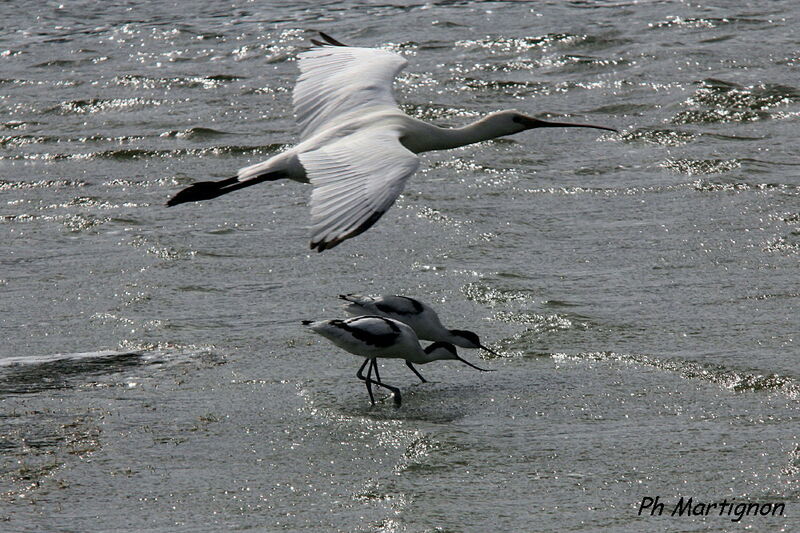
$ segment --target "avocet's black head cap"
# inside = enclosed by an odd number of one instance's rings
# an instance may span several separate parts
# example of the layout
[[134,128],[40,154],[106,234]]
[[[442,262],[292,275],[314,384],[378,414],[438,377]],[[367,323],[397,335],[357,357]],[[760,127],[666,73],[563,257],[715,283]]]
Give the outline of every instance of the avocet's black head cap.
[[459,358],[456,347],[452,344],[448,342],[441,341],[437,341],[424,348],[424,351],[429,354],[434,351],[441,351],[448,352],[452,356],[451,359],[457,359]]
[[466,348],[479,348],[485,350],[494,355],[499,357],[499,354],[483,345],[480,341],[478,335],[473,332],[465,330],[449,330],[452,335],[463,339],[464,343],[459,345]]
[[450,333],[454,336],[458,337],[465,342],[459,345],[466,348],[479,348],[481,343],[479,338],[477,334],[473,332],[466,330],[450,330]]
[[454,345],[448,342],[437,341],[425,348],[424,351],[429,354],[435,351],[444,351],[448,353],[448,357],[444,357],[441,359],[450,359],[457,360],[471,367],[484,372],[493,371],[493,370],[484,369],[473,364],[459,356]]

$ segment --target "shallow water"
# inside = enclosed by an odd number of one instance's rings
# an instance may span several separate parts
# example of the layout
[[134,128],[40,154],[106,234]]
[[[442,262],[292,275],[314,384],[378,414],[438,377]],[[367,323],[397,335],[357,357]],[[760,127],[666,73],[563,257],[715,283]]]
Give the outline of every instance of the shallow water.
[[[600,531],[796,530],[800,525],[800,478],[798,340],[800,196],[796,134],[800,111],[798,14],[796,2],[704,6],[679,2],[346,2],[321,3],[170,3],[4,3],[0,41],[0,295],[0,528],[4,531]],[[166,198],[193,181],[226,177],[295,141],[290,91],[297,73],[294,58],[317,29],[357,46],[385,45],[410,59],[395,89],[405,112],[441,125],[460,125],[486,112],[510,107],[539,116],[609,125],[621,129],[620,135],[589,130],[537,131],[427,156],[396,206],[372,230],[324,254],[308,253],[308,187],[294,183],[267,184],[209,202],[164,209]],[[385,397],[373,408],[355,374],[360,361],[303,330],[300,319],[342,317],[338,293],[401,293],[433,303],[449,326],[475,330],[501,357],[464,350],[461,355],[497,371],[483,375],[452,361],[423,366],[424,385],[398,362],[383,364],[382,377],[404,391],[401,409]],[[786,503],[783,517],[668,517],[681,495],[698,501]],[[639,504],[649,495],[669,504],[663,517],[638,516]]]

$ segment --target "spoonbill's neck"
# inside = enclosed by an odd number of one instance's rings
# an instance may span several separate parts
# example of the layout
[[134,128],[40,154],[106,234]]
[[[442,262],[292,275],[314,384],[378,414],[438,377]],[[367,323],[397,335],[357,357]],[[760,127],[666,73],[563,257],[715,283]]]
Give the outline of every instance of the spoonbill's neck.
[[443,150],[456,148],[506,135],[513,133],[497,127],[496,122],[491,121],[491,115],[463,127],[455,128],[443,128],[420,121],[417,127],[400,141],[409,149],[416,153],[437,150]]

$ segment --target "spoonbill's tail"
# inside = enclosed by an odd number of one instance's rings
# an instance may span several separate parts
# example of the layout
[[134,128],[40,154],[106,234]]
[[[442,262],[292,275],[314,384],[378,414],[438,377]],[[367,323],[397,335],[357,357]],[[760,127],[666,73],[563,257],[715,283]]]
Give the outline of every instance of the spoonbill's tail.
[[255,177],[240,181],[238,177],[234,177],[216,181],[205,181],[196,183],[180,191],[173,197],[167,201],[167,206],[174,206],[183,203],[197,201],[209,200],[236,190],[266,181],[273,181],[285,177],[282,172],[272,172],[259,175]]

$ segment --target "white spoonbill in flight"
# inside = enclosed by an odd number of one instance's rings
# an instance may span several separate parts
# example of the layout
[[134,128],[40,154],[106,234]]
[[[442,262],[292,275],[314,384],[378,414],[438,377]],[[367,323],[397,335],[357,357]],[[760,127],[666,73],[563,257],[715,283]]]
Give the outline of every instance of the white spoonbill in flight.
[[[372,388],[373,384],[387,389],[393,392],[394,400],[397,406],[401,406],[401,394],[398,388],[382,382],[378,372],[376,358],[396,358],[405,359],[407,366],[424,382],[426,382],[412,364],[423,364],[438,360],[458,360],[480,371],[491,371],[476,366],[460,357],[452,344],[445,342],[436,342],[423,349],[420,344],[417,336],[408,325],[393,319],[377,316],[360,316],[354,318],[317,321],[303,321],[312,331],[326,338],[339,347],[351,353],[366,358],[356,374],[359,380],[365,381],[371,403],[375,404]],[[369,365],[367,376],[363,376],[363,369]],[[375,378],[371,378],[374,370]]]
[[300,74],[293,92],[294,111],[301,128],[299,144],[262,162],[240,169],[237,176],[219,181],[198,182],[182,190],[167,202],[168,206],[209,199],[262,182],[286,179],[312,184],[311,207],[311,248],[321,252],[365,231],[378,221],[401,193],[407,180],[420,165],[418,154],[429,151],[451,149],[536,128],[551,127],[576,127],[618,131],[609,127],[584,124],[544,121],[513,110],[495,112],[469,125],[458,128],[442,128],[406,115],[399,108],[392,91],[393,80],[408,63],[401,55],[386,50],[347,46],[320,31],[325,43],[311,39],[315,47],[298,54]]
[[471,331],[465,330],[449,329],[443,326],[436,312],[428,305],[410,297],[394,295],[387,295],[375,297],[363,296],[355,294],[339,295],[339,298],[351,303],[345,307],[345,311],[354,316],[371,315],[381,316],[403,322],[412,328],[420,340],[426,340],[451,343],[459,347],[474,349],[480,348],[496,356],[500,355],[482,344],[477,334]]

